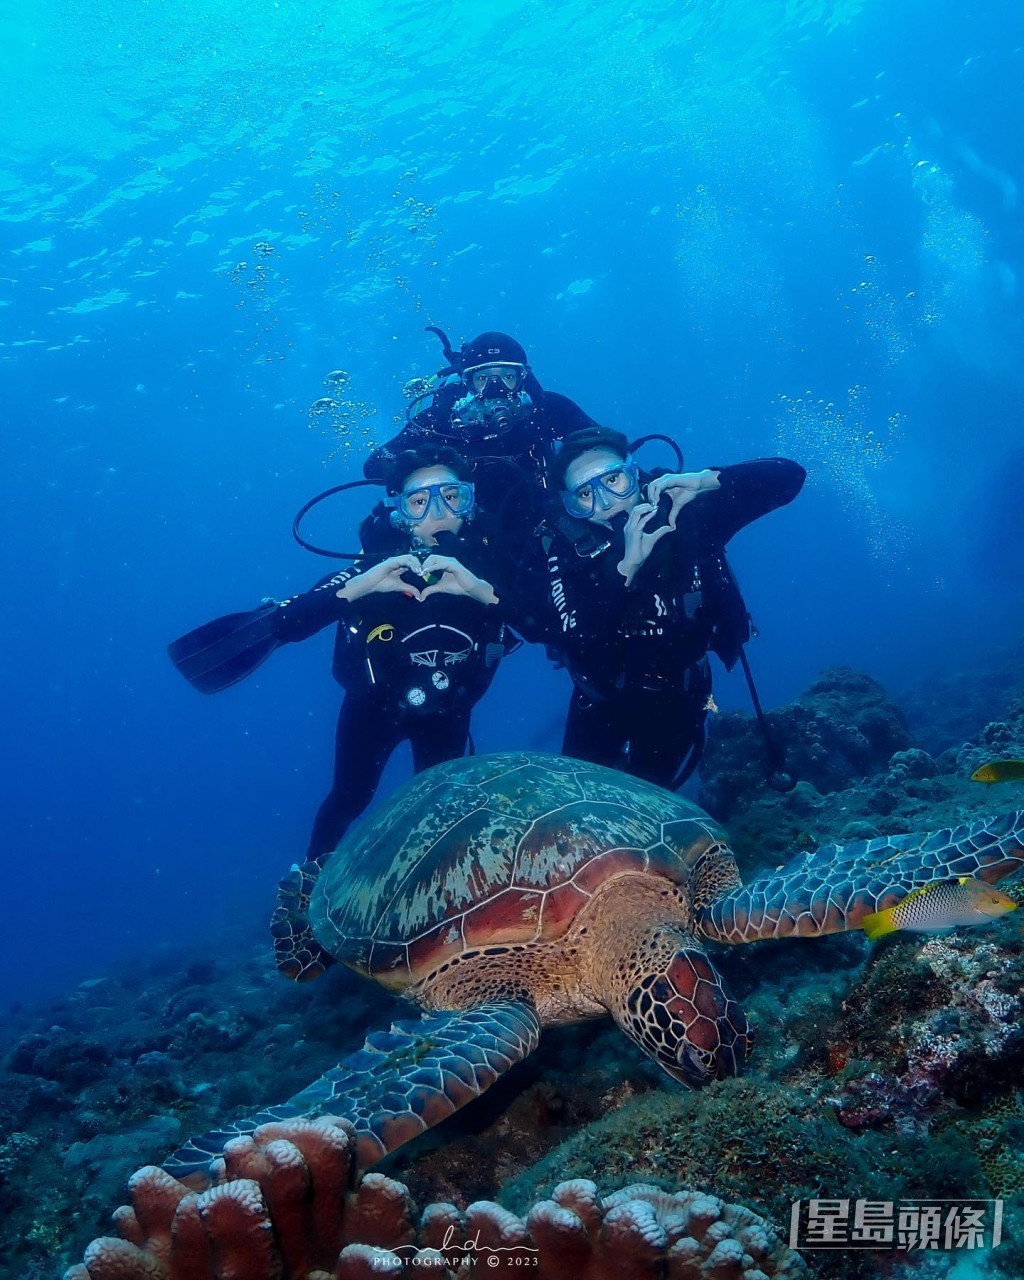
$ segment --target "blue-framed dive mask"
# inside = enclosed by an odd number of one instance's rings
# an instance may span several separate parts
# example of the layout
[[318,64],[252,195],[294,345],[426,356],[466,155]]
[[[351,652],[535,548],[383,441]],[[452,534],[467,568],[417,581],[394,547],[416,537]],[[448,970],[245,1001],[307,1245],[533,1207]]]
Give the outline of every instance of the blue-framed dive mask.
[[411,489],[387,498],[386,502],[403,522],[414,525],[418,524],[432,514],[442,519],[447,514],[468,519],[475,509],[475,487],[472,482],[453,481],[432,484]]
[[638,492],[640,485],[638,467],[631,457],[606,469],[569,490],[563,490],[561,496],[566,512],[575,519],[586,519],[610,509],[617,501],[630,498]]

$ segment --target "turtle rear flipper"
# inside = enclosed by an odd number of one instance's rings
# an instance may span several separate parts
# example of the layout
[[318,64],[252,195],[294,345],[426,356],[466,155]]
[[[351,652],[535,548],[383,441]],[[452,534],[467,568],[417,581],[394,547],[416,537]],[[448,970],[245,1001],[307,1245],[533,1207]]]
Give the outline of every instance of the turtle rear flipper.
[[930,833],[875,838],[842,846],[828,845],[794,859],[780,869],[729,891],[697,915],[696,931],[706,938],[727,943],[746,943],[769,938],[812,937],[860,928],[865,917],[899,903],[915,888],[952,878],[973,877],[992,884],[1024,868],[1024,809],[979,822]]
[[292,869],[279,883],[277,896],[279,903],[271,918],[270,929],[273,940],[276,967],[285,976],[297,982],[310,981],[318,977],[335,962],[334,957],[321,946],[314,935],[309,922],[309,899],[326,859],[325,855],[319,859],[312,859]]
[[390,1031],[372,1033],[361,1048],[286,1102],[189,1140],[162,1164],[166,1172],[196,1188],[209,1185],[225,1144],[236,1137],[250,1135],[260,1126],[288,1119],[335,1115],[350,1120],[356,1131],[358,1168],[366,1168],[476,1098],[537,1046],[541,1026],[532,1004],[516,1001],[502,1001],[451,1012],[432,1013],[416,1022],[394,1023]]

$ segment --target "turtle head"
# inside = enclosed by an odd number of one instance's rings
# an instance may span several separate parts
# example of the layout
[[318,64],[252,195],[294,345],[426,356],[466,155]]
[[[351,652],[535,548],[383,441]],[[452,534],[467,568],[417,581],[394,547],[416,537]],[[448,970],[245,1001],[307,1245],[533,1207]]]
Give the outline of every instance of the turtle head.
[[628,1035],[673,1078],[698,1087],[712,1080],[740,1074],[751,1047],[752,1033],[742,1009],[726,992],[721,979],[702,950],[693,944],[677,948],[656,971],[648,972],[625,996],[624,1016],[618,1020]]

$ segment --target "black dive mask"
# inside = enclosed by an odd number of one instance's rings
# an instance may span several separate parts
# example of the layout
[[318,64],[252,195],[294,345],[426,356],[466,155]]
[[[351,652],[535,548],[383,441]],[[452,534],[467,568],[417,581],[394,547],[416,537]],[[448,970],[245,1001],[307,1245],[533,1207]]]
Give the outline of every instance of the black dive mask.
[[481,399],[486,400],[504,399],[511,402],[515,393],[510,390],[502,379],[496,375],[491,375],[487,379],[483,389],[478,393]]

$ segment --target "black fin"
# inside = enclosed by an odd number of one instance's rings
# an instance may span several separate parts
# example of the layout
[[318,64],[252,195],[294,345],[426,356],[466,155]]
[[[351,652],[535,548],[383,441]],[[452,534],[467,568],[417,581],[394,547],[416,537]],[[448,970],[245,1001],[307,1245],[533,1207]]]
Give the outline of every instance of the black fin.
[[273,633],[271,620],[278,607],[277,602],[270,602],[253,611],[230,614],[207,623],[179,638],[168,646],[169,657],[179,672],[194,688],[203,693],[216,693],[250,676],[282,643]]

